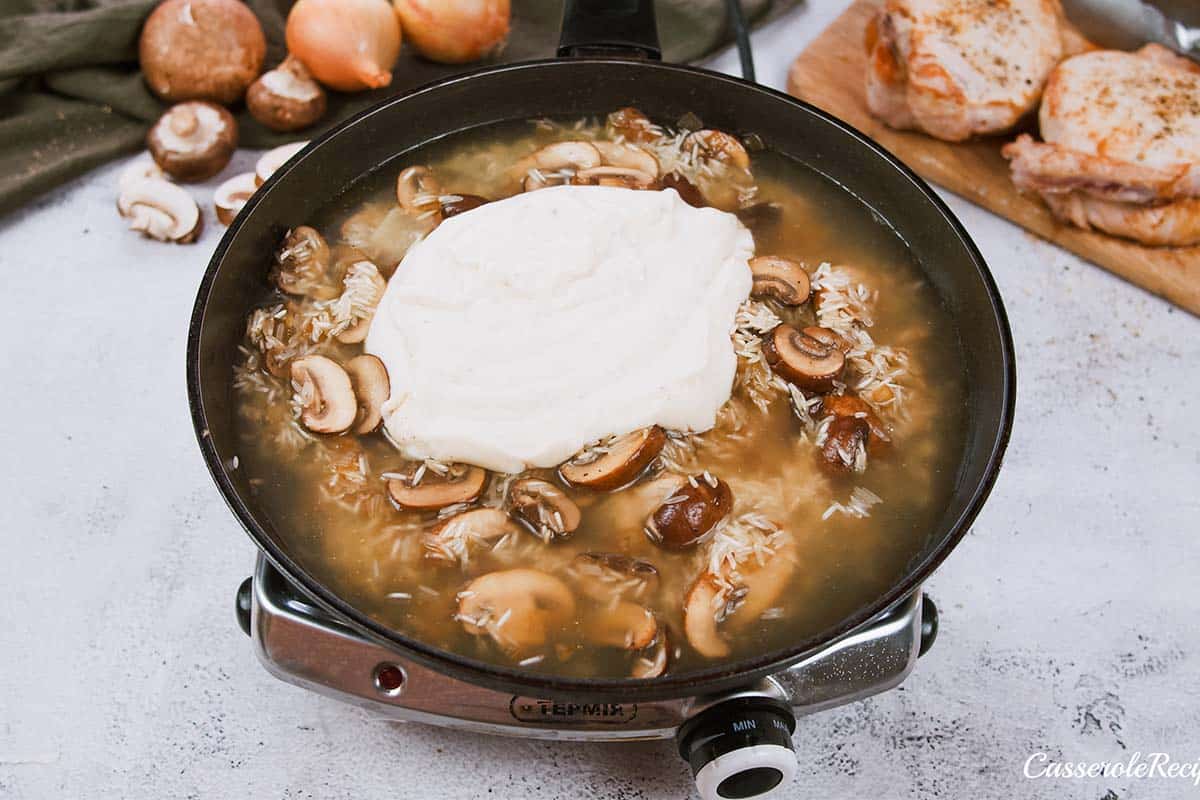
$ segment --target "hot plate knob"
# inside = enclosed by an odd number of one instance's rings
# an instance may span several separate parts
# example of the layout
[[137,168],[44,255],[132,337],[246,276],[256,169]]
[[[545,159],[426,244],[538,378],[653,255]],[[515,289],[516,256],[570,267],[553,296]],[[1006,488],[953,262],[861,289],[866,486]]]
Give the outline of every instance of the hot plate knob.
[[780,795],[787,789],[796,771],[796,761],[791,736],[795,728],[795,718],[790,706],[781,701],[763,696],[745,696],[724,701],[706,709],[679,728],[676,738],[681,756],[689,762],[702,800],[742,800]]

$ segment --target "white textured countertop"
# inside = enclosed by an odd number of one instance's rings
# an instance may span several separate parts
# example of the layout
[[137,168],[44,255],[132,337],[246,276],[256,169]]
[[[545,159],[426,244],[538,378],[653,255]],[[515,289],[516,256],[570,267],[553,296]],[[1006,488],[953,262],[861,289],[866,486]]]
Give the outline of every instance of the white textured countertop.
[[[588,745],[509,740],[392,723],[273,680],[258,664],[232,615],[233,592],[252,567],[254,548],[220,500],[195,447],[183,389],[185,332],[196,286],[222,229],[211,223],[199,245],[178,248],[140,240],[115,216],[113,167],[87,177],[0,222],[1,334],[0,405],[10,416],[0,428],[0,531],[0,798],[178,797],[344,798],[684,798],[691,781],[672,744]],[[900,690],[800,721],[795,737],[801,769],[790,796],[840,798],[1176,798],[1200,794],[1190,778],[1025,779],[1025,761],[1038,751],[1057,761],[1094,762],[1162,752],[1185,765],[1200,759],[1200,408],[1200,321],[962,201],[949,197],[1000,281],[1016,337],[1020,381],[1017,419],[1003,474],[973,530],[926,587],[943,611],[940,639]],[[790,58],[846,4],[819,0],[755,35],[761,81],[782,87]]]

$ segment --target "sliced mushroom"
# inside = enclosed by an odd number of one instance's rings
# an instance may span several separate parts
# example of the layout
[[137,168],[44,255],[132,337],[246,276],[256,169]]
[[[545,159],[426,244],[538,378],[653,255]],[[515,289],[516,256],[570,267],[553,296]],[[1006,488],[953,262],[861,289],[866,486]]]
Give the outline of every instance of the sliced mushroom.
[[738,597],[731,608],[727,609],[719,623],[729,630],[735,631],[747,628],[759,621],[763,613],[779,604],[796,571],[796,547],[794,537],[784,536],[778,540],[772,553],[761,561],[751,560],[739,565],[738,582],[744,591],[737,592]]
[[811,290],[810,277],[801,264],[793,260],[777,256],[759,256],[749,260],[753,281],[751,296],[760,299],[772,299],[786,306],[799,306],[808,301]]
[[275,172],[307,145],[309,141],[299,141],[274,148],[263,154],[256,163],[255,173],[257,182],[260,186]]
[[851,348],[851,343],[836,332],[830,329],[818,326],[808,326],[800,330],[803,334],[817,341],[826,346],[840,350],[843,354],[847,354]]
[[327,294],[326,279],[331,259],[330,250],[324,237],[316,229],[306,226],[300,226],[288,232],[276,257],[277,264],[272,273],[272,280],[280,290],[290,295]]
[[335,434],[344,432],[355,422],[358,407],[349,377],[344,369],[331,359],[320,355],[308,355],[292,361],[290,369],[291,379],[301,411],[300,419],[306,428],[314,432],[326,434]]
[[469,503],[477,499],[487,485],[488,471],[476,466],[455,464],[444,475],[427,469],[407,479],[392,478],[387,481],[388,495],[399,508],[407,510],[434,510],[461,503]]
[[527,159],[529,166],[541,170],[572,170],[576,171],[596,167],[602,165],[602,159],[599,151],[592,143],[584,141],[565,141],[548,145],[535,152]]
[[844,395],[827,395],[822,400],[821,409],[823,414],[832,416],[862,419],[869,427],[868,448],[872,450],[891,443],[891,435],[884,424],[865,401],[854,395]]
[[653,593],[660,583],[658,569],[648,561],[617,553],[588,551],[577,555],[572,562],[571,572],[578,577],[578,589],[596,602],[607,603],[615,596],[630,596],[640,598]]
[[435,223],[440,221],[442,213],[439,198],[441,191],[440,184],[431,170],[424,166],[412,166],[402,170],[397,179],[396,190],[397,202],[404,211],[412,216],[431,219]]
[[247,107],[252,116],[267,128],[279,132],[288,132],[303,129],[313,124],[325,114],[327,100],[325,92],[299,60],[289,55],[279,66],[262,74],[250,85],[245,98]]
[[137,231],[150,238],[179,243],[189,243],[195,241],[201,231],[203,218],[195,201],[187,191],[163,179],[148,178],[128,181],[121,189],[117,204],[120,215],[129,220],[129,229]]
[[485,574],[472,581],[459,595],[457,618],[469,634],[490,636],[501,649],[512,658],[521,658],[533,654],[546,645],[551,633],[569,624],[575,616],[575,599],[569,588],[558,578],[536,569],[518,568]]
[[866,468],[867,443],[871,430],[866,420],[857,417],[833,416],[824,431],[824,438],[819,450],[820,462],[828,471],[837,474],[860,473]]
[[485,507],[470,509],[449,517],[431,528],[422,538],[425,557],[433,560],[467,564],[472,549],[484,545],[495,545],[505,536],[516,532],[517,528],[507,514],[496,508]]
[[704,657],[712,659],[724,658],[730,654],[731,649],[718,629],[717,616],[722,609],[723,590],[716,577],[709,573],[705,573],[694,583],[685,596],[684,605],[684,631],[687,639],[694,650]]
[[550,482],[535,478],[524,478],[514,481],[509,487],[507,501],[515,517],[526,524],[536,534],[546,542],[568,536],[578,528],[582,518],[579,507],[561,489]]
[[684,148],[695,146],[704,157],[744,170],[748,169],[750,165],[750,157],[742,143],[734,136],[722,131],[710,129],[705,129],[691,132],[684,140],[683,144]]
[[649,151],[635,145],[604,141],[593,141],[592,145],[600,154],[603,164],[609,166],[630,169],[648,175],[651,182],[659,176],[660,168],[658,159]]
[[345,370],[350,379],[357,402],[357,413],[351,432],[358,434],[367,434],[373,432],[379,425],[382,419],[382,405],[390,395],[390,381],[385,365],[378,357],[368,354],[361,354],[348,361],[345,365]]
[[636,658],[631,669],[631,677],[639,679],[647,679],[659,677],[665,673],[668,666],[670,645],[666,630],[660,628],[659,635],[649,651]]
[[354,324],[334,335],[339,342],[349,344],[358,344],[366,339],[377,306],[386,290],[387,284],[376,266],[371,261],[359,260],[349,266],[344,281],[344,288],[341,301],[349,304],[354,315],[359,317]]
[[659,128],[653,124],[647,116],[637,108],[625,107],[609,114],[607,118],[607,126],[613,133],[628,141],[635,142],[646,142],[651,141],[659,136],[661,132]]
[[583,633],[587,640],[596,645],[634,651],[643,649],[651,645],[657,637],[659,628],[657,620],[650,610],[639,604],[627,601],[618,601],[614,607],[598,609],[587,616],[583,623]]
[[564,481],[572,485],[603,491],[610,491],[623,487],[637,478],[661,451],[666,442],[666,434],[660,426],[650,426],[619,437],[605,448],[594,448],[561,465],[559,472]]
[[638,169],[613,166],[600,166],[577,171],[576,180],[583,183],[595,183],[599,185],[636,189],[649,189],[655,187],[655,178],[650,174]]
[[845,365],[845,357],[841,350],[820,341],[786,324],[781,324],[763,336],[763,350],[767,363],[787,380],[803,390],[815,392],[826,392],[833,389],[835,381],[842,375]]
[[730,513],[733,503],[732,491],[727,483],[706,472],[699,476],[692,476],[651,514],[645,525],[645,531],[652,540],[668,549],[681,549],[697,544],[710,534],[719,522]]
[[229,225],[257,188],[255,173],[242,173],[225,181],[218,186],[214,194],[214,206],[218,220],[221,224]]
[[441,210],[443,218],[449,218],[477,208],[490,202],[487,198],[477,195],[456,193],[441,203]]
[[228,164],[237,144],[237,123],[228,110],[215,104],[201,101],[191,101],[174,105],[165,112],[147,134],[147,146],[156,163],[167,173],[178,180],[190,182],[202,181],[217,174]]
[[686,178],[675,173],[669,173],[660,180],[662,189],[674,189],[685,203],[696,208],[703,208],[708,206],[706,199],[698,187]]

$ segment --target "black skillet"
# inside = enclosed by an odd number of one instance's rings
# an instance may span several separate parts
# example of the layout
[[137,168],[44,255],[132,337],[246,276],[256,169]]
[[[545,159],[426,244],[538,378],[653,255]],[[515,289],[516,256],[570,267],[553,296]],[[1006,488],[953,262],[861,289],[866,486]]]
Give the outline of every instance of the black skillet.
[[[907,596],[929,576],[967,531],[994,483],[1011,427],[1015,388],[1014,350],[1004,308],[986,264],[959,222],[922,180],[869,138],[818,109],[770,89],[702,69],[660,63],[651,0],[567,0],[559,59],[499,66],[444,80],[386,101],[341,124],[297,154],[258,190],[222,238],[200,286],[190,326],[187,359],[189,403],[201,450],[219,490],[255,542],[280,571],[324,607],[366,635],[435,670],[496,690],[550,698],[637,701],[689,696],[738,687],[789,665],[824,647]],[[648,680],[561,678],[493,665],[440,650],[385,627],[353,606],[306,570],[248,486],[245,475],[226,466],[237,451],[231,382],[237,350],[251,305],[262,296],[271,254],[289,227],[310,219],[355,181],[425,143],[462,131],[528,118],[599,115],[623,106],[637,106],[655,120],[674,121],[690,111],[709,127],[756,134],[768,146],[827,176],[868,206],[903,239],[957,325],[965,362],[968,414],[954,492],[921,551],[891,588],[821,634],[737,662]]]

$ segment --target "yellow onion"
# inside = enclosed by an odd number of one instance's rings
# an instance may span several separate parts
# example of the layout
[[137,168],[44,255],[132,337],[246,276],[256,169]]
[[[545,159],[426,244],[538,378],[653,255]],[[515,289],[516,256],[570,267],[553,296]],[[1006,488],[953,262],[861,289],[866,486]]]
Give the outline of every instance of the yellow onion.
[[420,55],[437,62],[454,64],[475,61],[497,52],[504,44],[508,34],[510,21],[510,0],[392,0],[406,36]]
[[340,91],[351,92],[386,86],[391,82],[391,70],[398,56],[401,42],[401,31],[396,15],[386,0],[297,0],[288,16],[286,27],[286,43],[291,54],[302,62],[315,79],[329,87]]

